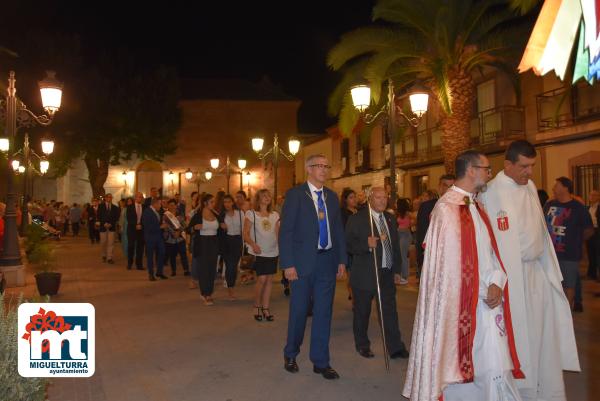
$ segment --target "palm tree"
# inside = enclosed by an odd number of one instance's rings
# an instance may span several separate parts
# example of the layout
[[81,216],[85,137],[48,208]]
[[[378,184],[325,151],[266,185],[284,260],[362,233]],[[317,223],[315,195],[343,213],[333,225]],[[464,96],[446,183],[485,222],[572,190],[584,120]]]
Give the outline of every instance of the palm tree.
[[[373,11],[373,25],[357,29],[343,35],[340,41],[329,53],[327,62],[330,67],[345,72],[342,80],[330,97],[328,112],[339,115],[339,126],[342,133],[349,134],[361,116],[352,106],[348,90],[361,78],[366,79],[371,87],[372,102],[376,104],[384,101],[380,96],[387,80],[391,80],[396,88],[402,90],[416,81],[421,81],[432,90],[441,107],[442,149],[446,170],[452,173],[456,156],[470,147],[470,123],[476,96],[473,73],[488,65],[511,73],[516,80],[515,66],[509,63],[510,52],[522,48],[519,44],[526,40],[527,35],[519,40],[506,40],[517,28],[508,25],[519,17],[509,8],[509,0],[378,0]],[[514,60],[520,55],[514,54]]]

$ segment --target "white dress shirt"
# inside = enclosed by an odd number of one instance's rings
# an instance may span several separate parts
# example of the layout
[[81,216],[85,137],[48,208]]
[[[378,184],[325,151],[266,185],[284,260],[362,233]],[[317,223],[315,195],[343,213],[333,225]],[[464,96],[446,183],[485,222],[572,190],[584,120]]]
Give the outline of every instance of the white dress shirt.
[[329,214],[327,208],[326,201],[326,197],[324,189],[325,187],[318,188],[316,187],[308,181],[307,182],[308,186],[310,190],[314,204],[316,213],[318,218],[319,209],[318,206],[318,196],[316,191],[322,191],[321,195],[324,205],[325,209],[327,226],[328,238],[328,245],[324,248],[321,248],[319,239],[317,243],[317,248],[321,250],[327,250],[332,248],[331,233],[329,221]]

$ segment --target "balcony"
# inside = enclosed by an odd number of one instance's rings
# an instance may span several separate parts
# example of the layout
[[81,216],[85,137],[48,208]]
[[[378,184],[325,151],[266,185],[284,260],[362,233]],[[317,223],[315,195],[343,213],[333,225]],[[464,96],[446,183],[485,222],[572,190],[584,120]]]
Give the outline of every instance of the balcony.
[[525,124],[523,108],[509,105],[505,105],[480,112],[477,118],[473,119],[471,123],[471,140],[473,147],[484,149],[490,147],[504,146],[509,142],[517,139],[521,139],[525,138]]
[[592,86],[585,83],[581,83],[572,87],[570,92],[567,87],[563,87],[545,92],[536,96],[537,112],[537,119],[538,131],[544,131],[551,130],[588,122],[595,120],[600,120],[600,92],[597,85]]
[[416,163],[429,161],[441,158],[441,130],[440,125],[417,132],[411,129],[407,129],[397,145],[396,146],[397,154],[401,164],[408,163]]

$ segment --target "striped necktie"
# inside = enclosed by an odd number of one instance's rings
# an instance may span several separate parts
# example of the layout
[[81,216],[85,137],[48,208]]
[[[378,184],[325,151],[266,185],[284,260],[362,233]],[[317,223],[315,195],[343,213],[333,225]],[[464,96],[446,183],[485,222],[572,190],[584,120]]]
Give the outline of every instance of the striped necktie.
[[392,265],[392,251],[391,240],[388,232],[386,223],[384,217],[384,213],[380,211],[379,216],[379,231],[380,237],[384,234],[385,238],[382,242],[384,249],[384,254],[382,255],[383,267],[391,269]]

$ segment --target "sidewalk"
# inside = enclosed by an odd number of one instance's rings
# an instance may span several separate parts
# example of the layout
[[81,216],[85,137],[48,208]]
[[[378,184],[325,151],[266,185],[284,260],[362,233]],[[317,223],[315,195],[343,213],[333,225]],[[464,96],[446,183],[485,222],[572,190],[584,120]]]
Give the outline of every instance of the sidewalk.
[[[255,401],[276,400],[381,401],[402,400],[401,392],[405,375],[407,360],[392,360],[389,374],[385,372],[375,314],[371,322],[370,335],[375,358],[368,360],[361,357],[354,350],[352,331],[352,313],[344,283],[338,283],[334,309],[331,346],[332,366],[342,375],[339,381],[327,381],[314,374],[307,353],[311,334],[308,328],[302,352],[298,358],[301,371],[293,376],[283,370],[282,350],[286,336],[288,303],[277,281],[274,285],[271,310],[275,317],[275,322],[256,322],[253,318],[252,286],[238,287],[239,301],[226,301],[226,290],[219,279],[216,284],[215,306],[205,307],[200,300],[198,290],[188,290],[188,279],[181,274],[166,281],[148,282],[146,271],[126,270],[119,243],[115,247],[115,266],[101,262],[99,245],[91,245],[83,238],[73,239],[68,237],[61,241],[57,253],[63,276],[60,292],[52,302],[91,302],[96,308],[96,374],[90,379],[54,379],[49,390],[49,401],[126,401]],[[591,395],[600,391],[596,379],[600,374],[600,368],[596,362],[600,357],[600,326],[600,299],[592,297],[591,292],[600,291],[600,285],[586,281],[584,298],[585,312],[574,316],[583,374],[565,373],[569,400],[592,400]],[[403,340],[409,345],[418,288],[412,283],[398,290],[398,310]],[[28,286],[21,289],[28,298],[36,292],[32,276],[28,276]]]

